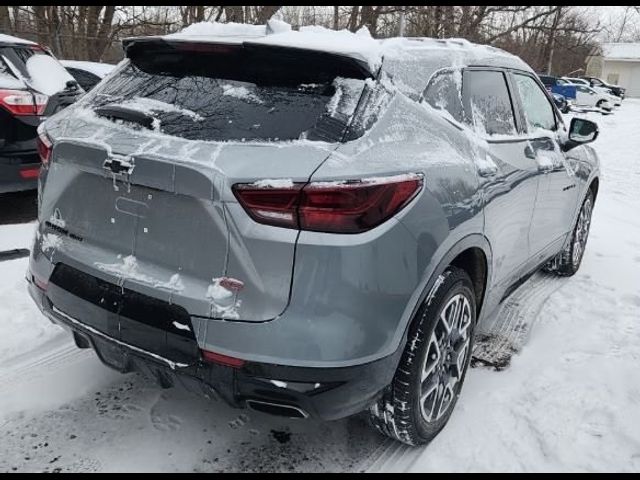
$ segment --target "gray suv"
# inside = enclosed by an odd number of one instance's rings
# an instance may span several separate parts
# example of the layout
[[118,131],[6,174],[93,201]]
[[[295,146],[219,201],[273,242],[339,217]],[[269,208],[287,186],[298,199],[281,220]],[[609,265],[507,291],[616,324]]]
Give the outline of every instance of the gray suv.
[[77,104],[49,119],[40,130],[43,145],[49,145],[39,187],[39,223],[27,276],[32,297],[47,318],[70,329],[79,348],[93,348],[104,363],[122,372],[143,371],[164,387],[176,385],[222,398],[231,405],[294,418],[340,419],[369,409],[373,425],[391,437],[413,445],[429,442],[444,426],[452,413],[470,362],[475,326],[495,313],[497,306],[527,277],[541,268],[559,275],[574,275],[581,263],[599,183],[598,159],[588,144],[599,135],[596,124],[575,118],[568,129],[534,72],[518,58],[501,51],[460,41],[398,39],[379,42],[380,61],[372,61],[368,52],[347,52],[292,42],[288,39],[164,37],[133,38],[123,42],[128,60]]

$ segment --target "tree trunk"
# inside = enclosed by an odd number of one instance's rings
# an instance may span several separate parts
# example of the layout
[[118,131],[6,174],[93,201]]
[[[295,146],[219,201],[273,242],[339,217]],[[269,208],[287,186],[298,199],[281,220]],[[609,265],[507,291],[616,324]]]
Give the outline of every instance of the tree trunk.
[[226,21],[229,22],[244,23],[244,12],[242,6],[224,6],[225,12]]
[[99,61],[110,42],[111,34],[113,27],[113,20],[115,12],[115,5],[109,5],[105,7],[104,13],[98,32],[93,57],[88,60]]
[[46,17],[46,6],[37,5],[33,7],[36,22],[36,26],[37,40],[39,44],[49,45],[48,31],[48,23]]
[[353,32],[357,30],[358,24],[358,20],[360,7],[358,6],[353,6],[351,11],[349,20],[348,25],[348,29]]
[[547,62],[547,75],[551,75],[553,68],[553,59],[555,51],[555,47],[557,31],[559,26],[561,17],[563,13],[563,8],[559,6],[555,15],[550,31],[549,46],[549,50]]
[[263,7],[258,7],[259,9],[258,15],[255,23],[259,25],[264,24],[274,15],[280,10],[281,6],[261,6]]
[[0,5],[0,31],[7,34],[12,33],[11,23],[10,18],[9,7],[5,5]]

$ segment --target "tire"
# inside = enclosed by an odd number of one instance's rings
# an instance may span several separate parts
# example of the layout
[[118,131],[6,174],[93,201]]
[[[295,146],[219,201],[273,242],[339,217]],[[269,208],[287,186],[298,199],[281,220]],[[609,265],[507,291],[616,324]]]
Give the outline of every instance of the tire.
[[572,276],[576,274],[581,265],[588,238],[591,222],[591,218],[595,199],[592,191],[590,189],[583,202],[568,244],[555,258],[544,267],[544,270],[559,276]]
[[[458,268],[450,267],[440,277],[418,311],[410,329],[407,343],[393,381],[383,396],[370,410],[370,420],[373,426],[383,434],[406,444],[414,446],[428,444],[446,425],[456,404],[470,362],[476,319],[475,297],[472,283],[466,272]],[[447,334],[445,317],[450,319],[450,339]],[[449,364],[443,350],[450,352],[452,357]],[[423,396],[421,392],[431,389]]]

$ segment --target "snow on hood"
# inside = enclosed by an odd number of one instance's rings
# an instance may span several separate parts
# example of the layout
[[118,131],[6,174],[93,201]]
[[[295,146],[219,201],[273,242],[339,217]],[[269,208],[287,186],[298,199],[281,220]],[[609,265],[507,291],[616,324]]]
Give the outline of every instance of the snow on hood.
[[68,81],[76,81],[59,62],[54,58],[48,55],[34,55],[26,61],[26,68],[30,78],[30,83],[36,90],[47,95],[53,95],[65,89]]

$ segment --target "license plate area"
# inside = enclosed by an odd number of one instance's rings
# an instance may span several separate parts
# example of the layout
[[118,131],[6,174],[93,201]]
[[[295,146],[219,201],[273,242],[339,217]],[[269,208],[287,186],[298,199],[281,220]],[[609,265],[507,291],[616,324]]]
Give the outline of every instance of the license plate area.
[[129,356],[127,345],[178,364],[188,366],[196,364],[199,360],[199,349],[189,315],[183,307],[100,280],[91,275],[64,264],[58,264],[52,275],[47,295],[54,306],[80,323],[93,328],[124,345],[99,338],[95,338],[95,346],[104,362],[120,371],[131,371]]

